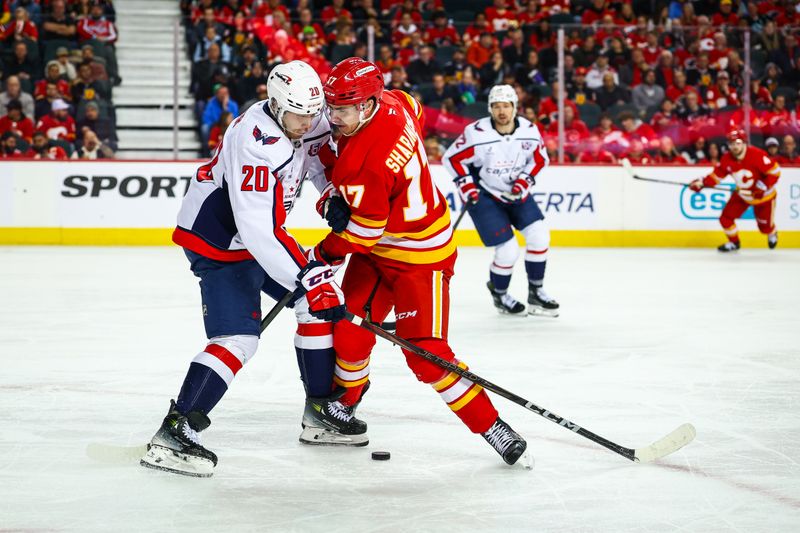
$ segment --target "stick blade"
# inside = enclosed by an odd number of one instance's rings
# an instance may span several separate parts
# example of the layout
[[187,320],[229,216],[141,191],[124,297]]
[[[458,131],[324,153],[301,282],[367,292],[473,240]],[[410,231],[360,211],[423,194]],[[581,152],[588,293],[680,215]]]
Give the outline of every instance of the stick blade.
[[122,446],[99,443],[89,443],[86,449],[86,453],[89,458],[95,461],[108,464],[118,464],[131,462],[140,460],[144,456],[148,449],[146,444],[131,446]]
[[642,463],[646,463],[651,462],[668,455],[680,449],[690,443],[696,437],[696,430],[692,424],[688,423],[682,425],[661,439],[646,447],[634,450],[634,461]]

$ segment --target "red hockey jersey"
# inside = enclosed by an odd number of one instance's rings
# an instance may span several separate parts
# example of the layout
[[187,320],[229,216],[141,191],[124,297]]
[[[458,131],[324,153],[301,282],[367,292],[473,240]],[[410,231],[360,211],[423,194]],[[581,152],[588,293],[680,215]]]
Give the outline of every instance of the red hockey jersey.
[[452,239],[449,207],[444,196],[433,183],[423,145],[422,108],[414,98],[399,90],[384,91],[376,115],[354,136],[340,138],[338,146],[339,155],[331,176],[332,182],[349,204],[352,212],[347,228],[339,234],[331,233],[320,243],[324,253],[333,258],[343,257],[349,253],[370,253],[376,261],[399,266],[418,266],[439,269],[451,267],[455,259],[456,246]]
[[[775,186],[780,176],[780,166],[763,150],[753,146],[747,146],[745,156],[739,161],[729,153],[725,153],[712,172],[704,180],[705,186],[713,186],[729,175],[735,180],[738,194],[744,200],[750,204],[757,204],[772,200],[776,194]],[[759,198],[754,197],[753,192],[757,189],[763,190],[763,196]]]

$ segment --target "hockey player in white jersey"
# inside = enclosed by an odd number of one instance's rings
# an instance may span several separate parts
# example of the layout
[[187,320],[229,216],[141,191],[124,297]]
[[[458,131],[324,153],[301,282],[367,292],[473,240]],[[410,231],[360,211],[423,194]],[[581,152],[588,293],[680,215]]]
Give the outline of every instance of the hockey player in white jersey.
[[517,94],[510,85],[498,85],[491,89],[488,99],[489,116],[469,124],[443,155],[443,165],[453,176],[461,197],[467,208],[484,245],[496,248],[490,269],[488,286],[495,306],[501,313],[520,314],[525,313],[525,306],[508,294],[510,280],[520,249],[514,236],[513,227],[520,231],[526,242],[525,265],[529,283],[528,312],[532,315],[558,316],[559,304],[543,291],[543,283],[550,238],[543,214],[529,193],[537,175],[550,162],[538,127],[523,117],[516,116]]
[[[227,390],[236,374],[255,354],[260,333],[260,294],[262,290],[279,301],[289,290],[296,294],[298,363],[312,405],[305,408],[319,414],[312,422],[338,421],[337,432],[365,438],[366,425],[352,416],[352,408],[327,413],[325,409],[335,409],[336,400],[312,397],[330,395],[333,371],[331,323],[345,316],[344,298],[329,266],[309,259],[283,225],[301,182],[310,169],[319,188],[324,184],[318,154],[327,142],[331,131],[321,112],[324,101],[320,79],[309,65],[295,61],[275,67],[268,80],[269,98],[253,106],[230,125],[212,160],[199,168],[184,199],[172,240],[183,247],[194,275],[200,278],[203,316],[208,343],[191,363],[179,394],[140,462],[143,466],[196,476],[210,476],[218,460],[214,453],[201,446],[199,434],[211,424],[208,415]],[[336,205],[327,188],[324,204],[333,213]],[[323,433],[324,424],[315,424],[308,437]],[[304,415],[304,437],[309,415]],[[332,353],[324,354],[327,345]]]

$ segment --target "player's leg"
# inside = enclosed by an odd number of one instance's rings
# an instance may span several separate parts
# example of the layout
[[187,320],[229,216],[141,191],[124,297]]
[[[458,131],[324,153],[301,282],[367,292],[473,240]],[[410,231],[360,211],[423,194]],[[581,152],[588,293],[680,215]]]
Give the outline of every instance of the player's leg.
[[522,233],[526,243],[525,265],[528,278],[529,290],[528,302],[529,306],[529,314],[557,317],[559,313],[559,304],[543,290],[544,279],[550,242],[550,233],[540,209],[532,197],[526,197],[524,201],[510,207],[513,225]]
[[[447,342],[449,311],[449,280],[452,272],[433,271],[417,269],[400,273],[393,282],[395,288],[395,313],[397,317],[397,335],[442,358],[455,363],[463,369],[468,369],[466,363],[458,360]],[[483,388],[422,358],[411,352],[404,350],[407,363],[419,381],[430,384],[450,408],[472,432],[482,435],[508,464],[514,464],[525,452],[527,446],[525,440],[499,418],[497,411]]]
[[260,309],[260,288],[266,275],[256,261],[226,263],[212,260],[187,251],[193,273],[200,278],[204,323],[208,341],[205,347],[192,361],[183,382],[177,401],[173,401],[162,425],[151,441],[148,452],[142,459],[141,465],[188,475],[210,476],[217,461],[216,455],[201,446],[199,434],[211,424],[208,415],[227,391],[236,374],[255,353],[258,345]]
[[778,234],[774,219],[775,211],[776,197],[770,200],[753,206],[754,212],[759,230],[763,234],[767,235],[768,247],[773,250],[778,244]]
[[743,214],[749,206],[738,194],[734,193],[729,200],[723,209],[719,219],[722,228],[728,239],[729,240],[718,247],[719,252],[729,252],[737,250],[741,247],[738,231],[735,220]]
[[500,313],[519,314],[525,311],[525,306],[507,293],[513,271],[514,265],[519,255],[519,247],[515,239],[509,218],[507,214],[500,203],[487,194],[482,194],[480,201],[472,205],[468,209],[475,226],[484,245],[495,249],[493,261],[489,269],[489,280],[486,285],[492,295],[493,303]]

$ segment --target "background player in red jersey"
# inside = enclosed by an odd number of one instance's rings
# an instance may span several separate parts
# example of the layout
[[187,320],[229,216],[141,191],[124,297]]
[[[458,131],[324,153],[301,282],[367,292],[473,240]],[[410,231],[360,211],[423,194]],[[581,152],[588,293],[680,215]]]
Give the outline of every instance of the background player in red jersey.
[[723,155],[720,161],[708,176],[694,180],[689,186],[693,190],[698,192],[704,188],[714,186],[727,176],[732,176],[736,183],[736,189],[724,208],[720,217],[720,223],[729,240],[718,247],[719,252],[727,252],[738,250],[741,246],[735,222],[752,204],[760,232],[767,235],[769,248],[777,247],[778,237],[774,221],[775,207],[777,192],[775,187],[780,175],[780,167],[763,149],[746,145],[746,133],[741,128],[734,128],[727,134],[729,152]]
[[[422,109],[418,102],[402,91],[384,91],[383,79],[377,65],[358,58],[347,58],[334,68],[323,88],[331,122],[343,134],[338,143],[338,157],[330,180],[351,207],[351,217],[344,231],[330,234],[310,252],[313,257],[330,263],[352,253],[342,286],[351,312],[381,322],[394,306],[397,322],[397,334],[433,353],[466,369],[466,364],[458,361],[448,343],[449,285],[456,256],[447,201],[432,180],[423,144]],[[472,432],[481,434],[508,464],[515,464],[526,452],[526,442],[501,419],[482,387],[425,360],[410,352],[404,351],[407,363],[420,381],[430,384]],[[335,382],[346,390],[339,401],[350,417],[369,378],[369,361],[375,338],[374,334],[342,320],[334,328],[334,346],[337,356]]]

